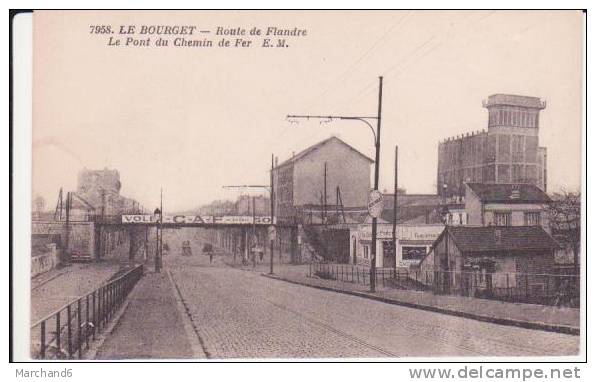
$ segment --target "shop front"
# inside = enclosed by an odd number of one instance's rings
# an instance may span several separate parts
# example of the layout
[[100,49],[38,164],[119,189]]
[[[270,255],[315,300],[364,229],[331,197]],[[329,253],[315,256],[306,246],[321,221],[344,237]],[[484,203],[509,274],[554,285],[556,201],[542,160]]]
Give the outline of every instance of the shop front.
[[[398,225],[396,228],[396,254],[394,254],[392,241],[393,235],[393,229],[391,224],[380,224],[377,226],[376,261],[376,267],[382,267],[391,268],[395,266],[407,268],[412,264],[417,264],[425,255],[443,230],[445,226],[441,224],[433,225],[428,224],[414,225]],[[360,224],[356,229],[352,229],[350,233],[351,238],[350,243],[350,252],[352,256],[352,264],[370,265],[372,245],[372,229],[371,224]]]

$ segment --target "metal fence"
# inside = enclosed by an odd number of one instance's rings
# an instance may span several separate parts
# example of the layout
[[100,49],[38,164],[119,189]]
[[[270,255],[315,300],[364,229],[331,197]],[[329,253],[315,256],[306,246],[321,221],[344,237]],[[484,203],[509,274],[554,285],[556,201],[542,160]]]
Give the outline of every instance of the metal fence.
[[[444,271],[402,269],[395,272],[394,268],[376,268],[376,275],[377,285],[403,289],[432,291],[437,294],[448,294],[505,301],[572,307],[579,307],[580,280],[578,275],[541,274],[496,272],[491,273],[481,272]],[[315,263],[309,264],[309,276],[315,276],[320,278],[361,284],[370,285],[370,267],[343,264]]]
[[[370,285],[370,268],[363,266],[341,264],[321,263],[309,263],[309,277],[316,276],[320,278],[360,284],[365,285]],[[392,268],[376,268],[376,284],[383,286],[395,285],[395,281],[403,282],[408,280],[407,275],[397,272]]]
[[575,307],[579,307],[580,278],[576,275],[539,274],[508,272],[491,272],[447,271],[409,270],[409,277],[416,283],[438,294],[451,294],[513,302],[532,303],[538,304]]
[[89,348],[90,341],[95,340],[97,334],[104,328],[143,274],[143,265],[138,265],[125,273],[52,313],[31,326],[31,357],[38,359],[65,359],[82,358],[83,352]]

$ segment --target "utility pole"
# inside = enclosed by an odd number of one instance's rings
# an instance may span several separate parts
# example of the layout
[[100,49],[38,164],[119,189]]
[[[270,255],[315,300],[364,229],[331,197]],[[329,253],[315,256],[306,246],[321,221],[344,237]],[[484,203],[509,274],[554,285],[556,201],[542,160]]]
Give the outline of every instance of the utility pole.
[[58,216],[58,221],[61,221],[62,219],[63,199],[63,191],[62,186],[59,191],[59,194],[57,203],[54,215],[54,219],[55,221]]
[[[382,103],[382,85],[383,77],[379,77],[379,87],[378,106],[377,129],[376,140],[375,165],[374,186],[374,190],[378,191],[379,183],[380,146],[381,121]],[[371,292],[375,292],[376,288],[376,265],[377,243],[377,217],[372,217],[372,241],[370,279],[370,286]]]
[[104,257],[106,248],[104,227],[105,219],[106,200],[105,189],[101,188],[101,223],[99,232],[100,238],[99,258]]
[[160,272],[163,266],[163,227],[162,225],[164,213],[163,206],[163,188],[160,188],[160,208],[161,212],[160,225],[160,238],[159,245],[160,243],[159,252],[159,264]]
[[253,267],[254,269],[256,266],[256,255],[255,251],[257,242],[256,231],[256,224],[255,220],[256,216],[255,205],[255,197],[253,194],[252,199],[252,216],[253,218],[252,231],[251,249],[252,253]]
[[324,162],[324,184],[323,205],[323,219],[322,223],[326,225],[327,219],[327,162]]
[[396,144],[395,148],[394,179],[394,211],[392,233],[392,246],[394,258],[394,277],[396,277],[397,269],[397,251],[396,236],[396,232],[398,208],[397,196],[398,188],[398,147]]
[[[345,120],[357,120],[363,122],[371,129],[375,143],[375,165],[374,190],[378,192],[380,158],[380,137],[381,123],[382,101],[382,95],[383,79],[382,75],[379,79],[378,109],[377,116],[365,116],[319,115],[287,115],[287,118],[294,119],[323,119],[329,121],[334,119]],[[370,279],[370,288],[371,292],[375,292],[376,288],[376,269],[377,225],[377,218],[373,217],[372,220],[372,241],[371,256]],[[377,125],[376,132],[369,120],[377,120]]]
[[[270,205],[271,225],[275,230],[274,213],[274,177],[273,173],[274,167],[274,154],[272,154],[271,162],[270,183]],[[270,237],[270,274],[273,274],[273,267],[274,245],[274,240]]]
[[71,198],[71,192],[67,192],[66,197],[66,212],[65,232],[64,249],[63,247],[64,253],[64,258],[66,259],[66,263],[70,266],[71,258],[69,250],[70,228],[70,220]]

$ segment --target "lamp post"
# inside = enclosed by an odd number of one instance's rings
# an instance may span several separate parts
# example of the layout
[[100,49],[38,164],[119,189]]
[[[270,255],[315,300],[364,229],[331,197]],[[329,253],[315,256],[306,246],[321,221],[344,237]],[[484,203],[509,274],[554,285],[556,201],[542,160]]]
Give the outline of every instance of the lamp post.
[[[376,116],[348,116],[334,115],[330,116],[314,115],[288,115],[287,118],[316,119],[323,119],[329,121],[334,119],[345,120],[357,120],[366,124],[370,129],[374,137],[375,153],[375,161],[374,186],[373,190],[378,192],[379,184],[380,148],[380,143],[382,100],[383,78],[382,75],[379,79],[378,107]],[[375,292],[376,286],[376,265],[377,231],[377,217],[372,216],[372,235],[371,256],[370,279],[370,288],[371,292]],[[376,132],[369,120],[377,121]]]
[[154,211],[154,219],[156,223],[156,243],[155,260],[154,258],[155,264],[155,272],[159,274],[161,268],[160,259],[161,254],[160,253],[160,233],[162,214],[160,208],[156,208]]

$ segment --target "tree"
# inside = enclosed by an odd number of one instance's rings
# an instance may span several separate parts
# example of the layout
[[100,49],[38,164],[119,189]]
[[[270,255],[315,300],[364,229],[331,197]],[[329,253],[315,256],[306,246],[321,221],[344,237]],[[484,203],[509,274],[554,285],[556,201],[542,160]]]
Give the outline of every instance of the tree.
[[579,273],[579,257],[581,237],[581,196],[579,192],[570,192],[563,190],[559,193],[555,193],[552,197],[553,200],[549,207],[550,217],[550,226],[552,235],[558,240],[561,245],[572,250],[573,254],[573,262],[576,273]]

